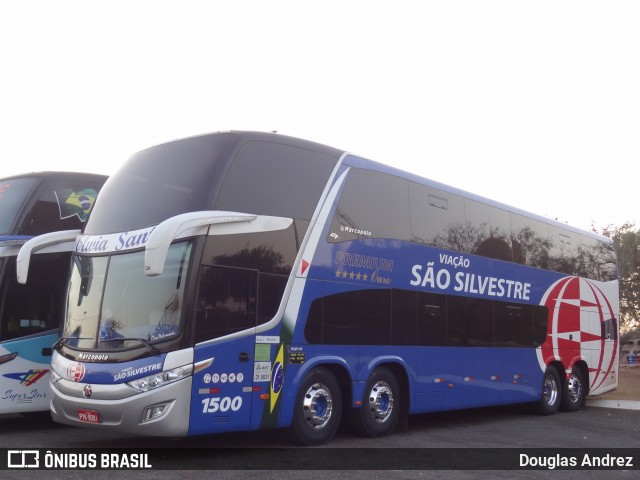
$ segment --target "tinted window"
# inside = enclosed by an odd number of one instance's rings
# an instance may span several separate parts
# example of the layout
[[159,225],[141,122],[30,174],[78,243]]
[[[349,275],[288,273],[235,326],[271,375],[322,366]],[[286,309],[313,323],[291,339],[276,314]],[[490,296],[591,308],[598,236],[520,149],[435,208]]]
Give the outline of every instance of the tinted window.
[[551,247],[551,243],[547,224],[516,214],[510,214],[511,231],[514,259],[517,263],[540,268],[549,268],[549,251]]
[[615,254],[613,245],[595,239],[582,235],[580,237],[580,258],[578,275],[602,281],[609,281],[617,278],[617,268]]
[[323,319],[324,315],[323,310],[323,298],[321,297],[313,301],[310,308],[305,325],[305,337],[310,344],[324,344],[323,331]]
[[408,181],[397,177],[368,170],[352,168],[342,191],[339,203],[332,222],[329,241],[344,241],[357,239],[380,238],[406,240],[411,240],[411,227],[409,211]]
[[493,301],[467,297],[448,296],[447,301],[447,344],[455,346],[488,346],[493,340]]
[[[103,234],[137,229],[158,224],[168,218],[186,212],[217,209],[249,213],[310,219],[323,189],[339,157],[339,151],[308,142],[268,134],[233,132],[188,138],[146,149],[136,154],[110,179],[101,193],[101,197],[86,229],[86,234]],[[277,139],[272,141],[245,141],[267,137]]]
[[0,216],[0,234],[9,234],[13,233],[13,227],[17,217],[23,205],[25,200],[38,180],[37,178],[18,178],[0,181],[0,209],[2,213]]
[[277,312],[283,297],[287,282],[289,277],[281,275],[273,275],[260,273],[258,277],[259,286],[258,290],[257,309],[257,324],[259,325],[268,322],[275,316]]
[[418,294],[418,310],[419,314],[418,327],[418,345],[441,346],[446,345],[447,327],[447,303],[445,295],[422,292]]
[[524,347],[533,345],[533,310],[529,305],[517,304],[512,304],[500,302],[496,302],[495,323],[495,345],[507,347]]
[[472,241],[465,229],[464,206],[462,197],[430,187],[410,182],[411,224],[414,242],[459,251],[470,251],[473,245]]
[[547,308],[542,306],[509,303],[475,298],[400,290],[377,289],[346,292],[319,298],[312,302],[305,327],[305,335],[308,342],[314,344],[387,345],[390,337],[393,345],[453,346],[468,347],[488,346],[509,347],[537,347],[545,341],[547,332]]
[[392,289],[392,345],[415,345],[417,340],[418,332],[417,314],[418,308],[418,292],[406,290]]
[[533,312],[533,346],[537,347],[543,344],[546,340],[547,336],[547,332],[549,317],[549,312],[547,307],[541,306],[532,306]]
[[297,254],[296,236],[293,224],[289,229],[278,231],[236,235],[213,235],[207,237],[203,258],[203,263],[208,264],[248,268],[270,273],[289,274]]
[[249,141],[241,145],[226,175],[216,205],[216,209],[310,220],[316,208],[317,204],[339,157],[322,151],[280,143],[276,141]]
[[119,232],[137,229],[157,224],[170,217],[186,212],[212,209],[213,203],[212,194],[223,175],[227,150],[236,137],[228,135],[211,135],[186,139],[161,145],[144,150],[134,155],[111,177],[102,190],[98,201],[85,230],[86,234],[98,234]]
[[476,201],[465,199],[465,214],[468,233],[473,239],[473,246],[469,253],[473,253],[479,255],[491,258],[508,261],[513,261],[513,257],[511,247],[509,216],[507,212],[501,209]]
[[196,343],[216,338],[256,326],[256,307],[257,271],[230,268],[206,266],[202,268],[197,310],[195,339]]
[[579,235],[573,232],[554,226],[549,226],[549,240],[551,244],[549,251],[550,260],[549,267],[551,270],[572,275],[580,270],[581,257]]
[[305,331],[308,341],[317,341],[321,338],[321,343],[327,344],[372,345],[389,345],[391,340],[391,290],[360,290],[339,294],[331,295],[318,299],[313,302]]

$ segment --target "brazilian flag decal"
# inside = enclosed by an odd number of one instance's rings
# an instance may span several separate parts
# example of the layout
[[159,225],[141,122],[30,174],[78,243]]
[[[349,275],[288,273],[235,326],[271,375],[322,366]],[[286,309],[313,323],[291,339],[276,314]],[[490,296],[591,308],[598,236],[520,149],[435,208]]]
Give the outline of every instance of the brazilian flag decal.
[[87,188],[77,192],[70,188],[55,191],[56,196],[60,212],[60,218],[64,219],[77,216],[82,223],[86,221],[97,196],[98,192],[92,188]]
[[271,377],[269,387],[269,401],[265,402],[262,414],[261,428],[266,429],[275,428],[277,425],[280,407],[280,395],[284,386],[284,372],[285,368],[284,359],[284,345],[280,344],[275,358],[272,364],[271,371]]
[[283,347],[282,343],[272,367],[271,380],[270,409],[270,413],[273,413],[276,404],[283,386],[284,376]]

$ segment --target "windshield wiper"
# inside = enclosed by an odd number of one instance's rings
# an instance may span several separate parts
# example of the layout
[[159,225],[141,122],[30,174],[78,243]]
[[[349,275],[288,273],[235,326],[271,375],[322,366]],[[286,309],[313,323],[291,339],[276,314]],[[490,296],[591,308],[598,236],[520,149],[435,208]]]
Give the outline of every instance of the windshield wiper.
[[136,337],[117,337],[119,338],[114,338],[106,340],[99,340],[99,343],[108,343],[118,341],[137,341],[146,347],[151,351],[158,354],[162,353],[159,349],[152,345],[146,340],[142,338]]
[[75,341],[84,340],[93,340],[93,338],[91,337],[79,337],[70,336],[66,337],[61,337],[56,341],[52,347],[52,348],[57,350],[58,348],[64,344],[66,345],[66,341],[69,340],[77,340]]
[[[137,341],[154,353],[162,353],[159,349],[152,345],[146,340],[142,338],[134,337],[123,337],[121,338],[114,338],[106,340],[100,340],[99,343],[107,343],[117,341]],[[66,345],[66,340],[96,340],[91,337],[60,337],[54,344],[52,348],[57,350],[62,344]]]

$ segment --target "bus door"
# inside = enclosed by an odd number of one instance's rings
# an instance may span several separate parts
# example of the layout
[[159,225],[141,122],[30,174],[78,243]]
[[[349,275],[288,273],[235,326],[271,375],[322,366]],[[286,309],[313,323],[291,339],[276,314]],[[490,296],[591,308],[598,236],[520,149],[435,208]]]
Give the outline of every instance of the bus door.
[[603,299],[599,297],[600,307],[591,307],[590,311],[584,312],[588,317],[589,333],[581,333],[583,340],[581,351],[589,366],[597,367],[590,372],[591,378],[585,379],[589,384],[591,392],[603,389],[609,389],[617,383],[617,375],[619,347],[618,342],[618,321]]
[[196,371],[200,362],[206,362],[207,366],[194,374],[189,435],[212,433],[224,431],[248,430],[251,424],[252,398],[254,375],[256,308],[258,271],[249,269],[206,265],[201,268],[196,316],[195,335],[196,344],[194,356]]

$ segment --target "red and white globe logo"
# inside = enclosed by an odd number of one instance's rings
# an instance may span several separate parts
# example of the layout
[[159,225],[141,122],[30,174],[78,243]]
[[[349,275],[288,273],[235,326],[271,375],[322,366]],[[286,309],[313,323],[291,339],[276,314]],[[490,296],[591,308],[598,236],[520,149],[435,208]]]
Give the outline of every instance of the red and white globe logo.
[[85,374],[85,367],[83,363],[76,362],[70,365],[67,370],[67,377],[71,380],[75,382],[80,382],[84,378]]
[[612,374],[617,360],[618,340],[618,322],[611,304],[612,302],[598,285],[588,280],[576,277],[566,277],[553,284],[543,297],[541,304],[547,306],[549,313],[547,339],[538,351],[538,357],[542,370],[550,361],[559,360],[569,370],[578,360],[584,360],[589,368],[589,377],[590,393],[596,393],[599,389],[604,388],[616,381]]

